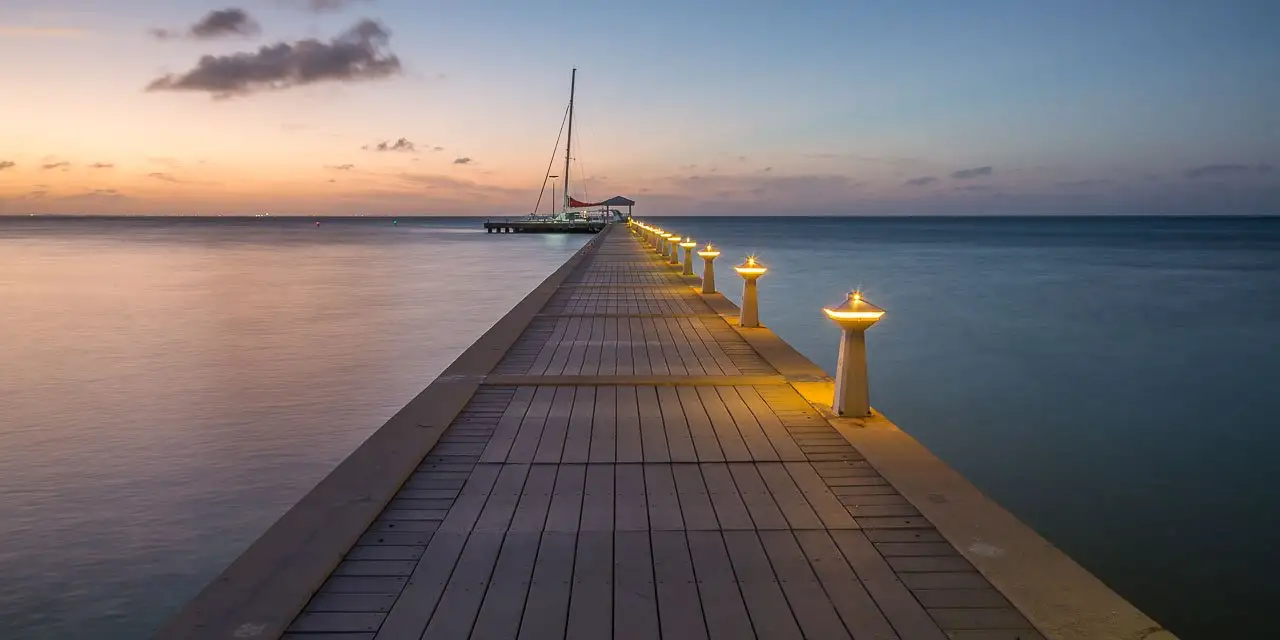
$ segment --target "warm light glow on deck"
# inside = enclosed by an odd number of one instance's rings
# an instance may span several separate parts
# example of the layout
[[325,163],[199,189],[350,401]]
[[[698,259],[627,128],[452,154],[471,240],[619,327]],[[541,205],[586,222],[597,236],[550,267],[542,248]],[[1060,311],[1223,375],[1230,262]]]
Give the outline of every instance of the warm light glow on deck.
[[719,256],[720,252],[714,249],[711,243],[708,243],[702,251],[697,252],[697,255],[704,258],[714,258]]
[[690,238],[685,237],[684,241],[679,243],[679,247],[680,246],[687,249],[695,247],[698,244]]

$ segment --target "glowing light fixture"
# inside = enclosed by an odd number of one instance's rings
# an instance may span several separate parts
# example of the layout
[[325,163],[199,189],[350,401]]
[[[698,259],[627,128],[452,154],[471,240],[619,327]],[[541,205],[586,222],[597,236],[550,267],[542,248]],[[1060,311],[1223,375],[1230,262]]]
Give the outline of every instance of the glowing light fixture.
[[758,262],[755,256],[748,256],[744,263],[733,268],[744,280],[743,299],[739,320],[739,326],[749,328],[759,327],[758,309],[757,280],[769,270],[764,265]]
[[865,330],[879,321],[885,315],[885,310],[863,299],[861,292],[855,290],[839,305],[822,309],[826,316],[842,329],[837,368],[835,391],[832,403],[833,410],[837,415],[861,417],[870,415],[869,393],[865,341]]
[[712,294],[716,293],[714,269],[714,259],[720,255],[719,251],[714,249],[710,242],[703,249],[696,254],[704,260],[704,268],[702,280],[702,294]]

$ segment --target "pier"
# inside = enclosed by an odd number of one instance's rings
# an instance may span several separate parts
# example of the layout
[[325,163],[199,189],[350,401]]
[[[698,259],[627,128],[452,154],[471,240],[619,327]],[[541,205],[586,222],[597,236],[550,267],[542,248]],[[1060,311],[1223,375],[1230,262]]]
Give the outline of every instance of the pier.
[[[756,320],[755,305],[768,308],[768,275],[752,260],[738,270],[751,283],[747,314],[691,272],[693,242],[619,223],[608,225],[515,307],[254,543],[159,632],[162,639],[288,638],[292,640],[639,638],[744,638],[1030,640],[1167,640],[1174,637],[978,490],[883,416],[860,408],[867,395],[857,367],[864,326],[848,324],[839,383]],[[832,320],[871,323],[883,312],[852,296],[846,305],[827,311]],[[697,253],[709,268],[719,252],[709,246]],[[742,280],[721,271],[720,286],[742,286]]]

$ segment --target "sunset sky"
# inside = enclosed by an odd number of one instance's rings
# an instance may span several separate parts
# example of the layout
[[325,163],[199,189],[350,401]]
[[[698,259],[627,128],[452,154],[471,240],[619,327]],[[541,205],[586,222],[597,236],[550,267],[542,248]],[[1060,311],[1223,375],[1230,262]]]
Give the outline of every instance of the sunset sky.
[[619,2],[412,0],[4,0],[0,5],[0,213],[278,214],[521,214],[532,210],[560,127],[572,66],[579,67],[575,135],[578,198],[633,197],[639,214],[1280,214],[1280,2],[1273,0],[857,0],[762,2],[711,0]]

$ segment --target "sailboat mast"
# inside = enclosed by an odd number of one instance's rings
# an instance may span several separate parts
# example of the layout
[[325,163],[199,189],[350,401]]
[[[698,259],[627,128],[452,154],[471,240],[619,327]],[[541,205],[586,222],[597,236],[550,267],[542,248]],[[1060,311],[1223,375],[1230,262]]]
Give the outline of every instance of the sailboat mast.
[[565,186],[564,191],[564,210],[568,211],[570,199],[569,192],[570,158],[573,124],[573,106],[576,81],[576,68],[573,68],[571,78],[571,87],[565,157],[564,182]]

